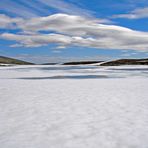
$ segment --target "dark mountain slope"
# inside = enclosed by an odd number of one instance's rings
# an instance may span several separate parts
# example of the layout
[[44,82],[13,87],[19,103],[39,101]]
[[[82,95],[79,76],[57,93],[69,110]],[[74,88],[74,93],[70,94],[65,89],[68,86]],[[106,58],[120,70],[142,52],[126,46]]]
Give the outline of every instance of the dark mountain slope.
[[103,61],[80,61],[76,62],[69,62],[62,64],[65,65],[81,65],[94,64],[102,62]]
[[148,65],[148,59],[118,59],[120,60],[116,60],[107,62],[100,64],[100,66],[112,66],[127,65]]
[[12,64],[25,65],[33,65],[33,63],[27,62],[20,60],[15,59],[2,56],[0,56],[0,64]]

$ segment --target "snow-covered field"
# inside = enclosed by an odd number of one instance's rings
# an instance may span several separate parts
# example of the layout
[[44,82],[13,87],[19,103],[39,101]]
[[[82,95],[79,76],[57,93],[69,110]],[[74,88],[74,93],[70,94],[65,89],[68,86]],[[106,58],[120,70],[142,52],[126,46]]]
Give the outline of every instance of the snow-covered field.
[[24,66],[0,67],[0,148],[148,148],[148,66],[131,66],[109,67],[83,66]]

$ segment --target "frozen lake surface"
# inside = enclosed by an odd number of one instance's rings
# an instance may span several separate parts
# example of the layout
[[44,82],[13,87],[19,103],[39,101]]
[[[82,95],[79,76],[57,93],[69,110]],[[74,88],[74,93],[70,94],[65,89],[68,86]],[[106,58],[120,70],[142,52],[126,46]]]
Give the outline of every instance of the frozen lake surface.
[[3,148],[148,148],[148,70],[148,66],[128,66],[108,67],[86,66],[62,66],[58,65],[50,66],[39,66],[24,66],[0,67],[0,147]]

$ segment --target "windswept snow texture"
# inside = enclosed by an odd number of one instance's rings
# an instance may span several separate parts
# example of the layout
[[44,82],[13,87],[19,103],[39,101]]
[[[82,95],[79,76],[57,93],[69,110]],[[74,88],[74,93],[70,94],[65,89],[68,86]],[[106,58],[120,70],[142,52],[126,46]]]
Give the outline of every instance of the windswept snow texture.
[[24,66],[0,67],[0,148],[148,148],[148,66],[131,66],[109,67],[85,66],[56,66]]

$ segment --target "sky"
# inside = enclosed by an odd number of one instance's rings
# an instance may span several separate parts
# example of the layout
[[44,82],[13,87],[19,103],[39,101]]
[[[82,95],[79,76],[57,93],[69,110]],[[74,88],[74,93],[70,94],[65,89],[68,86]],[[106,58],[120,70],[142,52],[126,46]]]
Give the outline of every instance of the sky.
[[148,0],[104,0],[106,1],[98,0],[27,0],[0,0],[0,56],[6,56],[28,61],[37,63],[56,62],[70,61],[87,60],[107,60],[123,58],[148,58]]

